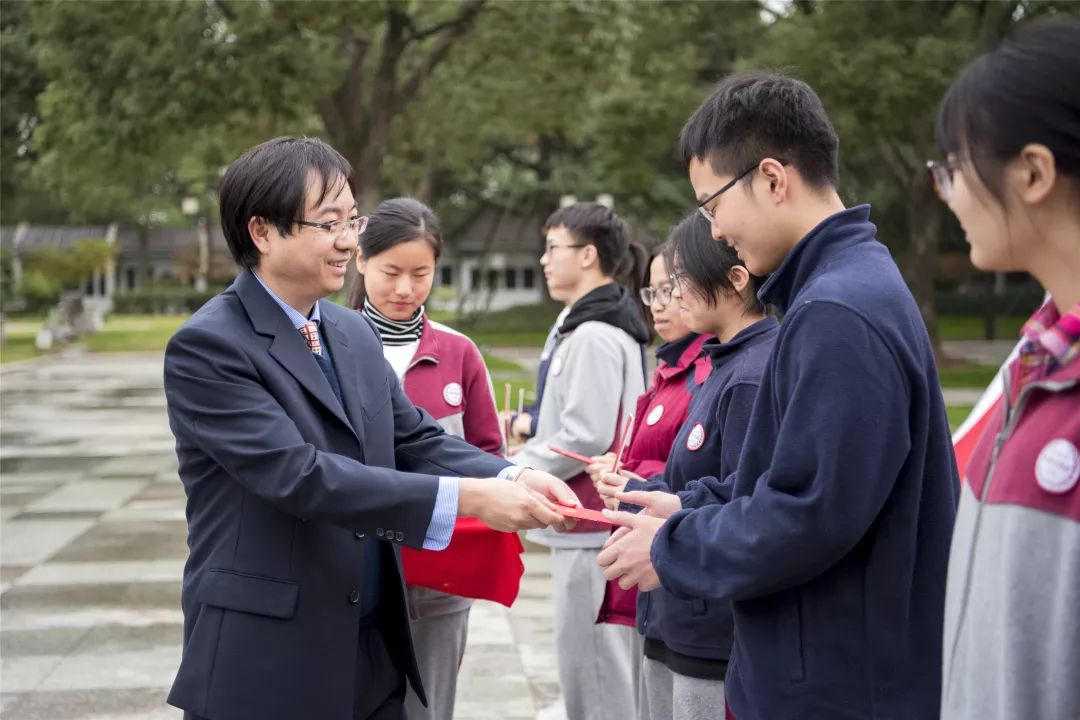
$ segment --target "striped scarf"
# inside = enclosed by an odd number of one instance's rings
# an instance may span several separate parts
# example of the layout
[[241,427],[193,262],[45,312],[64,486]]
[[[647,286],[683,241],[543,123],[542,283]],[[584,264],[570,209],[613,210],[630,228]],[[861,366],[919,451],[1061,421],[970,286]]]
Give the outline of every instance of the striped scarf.
[[418,341],[422,333],[424,318],[424,306],[420,307],[411,319],[403,321],[397,321],[389,318],[381,313],[365,298],[363,312],[375,325],[385,346],[402,346]]

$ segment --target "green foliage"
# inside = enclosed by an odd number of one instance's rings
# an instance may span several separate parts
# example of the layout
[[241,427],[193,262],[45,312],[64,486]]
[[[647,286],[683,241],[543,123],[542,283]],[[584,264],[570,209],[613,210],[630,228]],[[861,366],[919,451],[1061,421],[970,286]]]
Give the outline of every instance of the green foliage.
[[113,312],[117,315],[171,315],[194,312],[216,295],[221,289],[210,290],[202,292],[186,288],[157,288],[148,291],[119,294],[113,297]]

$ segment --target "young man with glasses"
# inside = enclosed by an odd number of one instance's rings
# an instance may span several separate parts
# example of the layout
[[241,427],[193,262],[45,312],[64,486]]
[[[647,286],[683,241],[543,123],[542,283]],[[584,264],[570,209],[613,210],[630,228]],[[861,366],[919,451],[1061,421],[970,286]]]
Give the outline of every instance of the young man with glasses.
[[[556,329],[538,384],[535,433],[513,458],[516,463],[546,471],[567,481],[588,508],[599,509],[604,506],[582,464],[550,450],[554,446],[592,458],[615,448],[624,420],[645,388],[644,345],[652,338],[637,297],[645,275],[647,258],[644,249],[631,241],[628,225],[608,208],[596,203],[579,203],[556,210],[545,223],[546,249],[540,260],[551,297],[566,304],[568,311]],[[634,632],[628,627],[595,623],[606,585],[595,559],[611,527],[597,522],[582,522],[570,533],[529,532],[528,539],[551,548],[555,609],[555,637],[560,683],[568,720],[626,720],[633,715],[631,648]]]
[[472,515],[499,530],[569,526],[551,507],[551,500],[578,504],[564,483],[542,472],[519,468],[445,433],[436,421],[409,401],[383,355],[377,330],[360,314],[322,299],[339,290],[366,219],[357,216],[349,164],[337,151],[315,139],[277,138],[251,149],[228,167],[220,188],[222,227],[234,259],[243,268],[233,285],[198,311],[170,340],[165,354],[165,391],[187,503],[189,558],[185,566],[181,601],[185,619],[183,658],[168,700],[192,718],[402,718],[406,678],[424,698],[410,639],[399,547],[441,550],[448,546],[457,515]]
[[770,276],[758,296],[784,314],[778,337],[765,369],[737,470],[725,478],[705,479],[716,501],[688,511],[642,499],[658,517],[617,515],[630,529],[600,555],[607,575],[647,590],[661,585],[675,596],[731,600],[736,637],[726,681],[727,711],[738,720],[799,719],[937,718],[941,686],[941,641],[946,564],[957,497],[957,477],[946,416],[930,343],[917,307],[886,247],[879,243],[866,205],[845,209],[838,195],[837,138],[818,98],[805,83],[781,75],[754,73],[727,77],[687,122],[680,143],[695,193],[712,226],[712,237],[735,248],[751,274]]

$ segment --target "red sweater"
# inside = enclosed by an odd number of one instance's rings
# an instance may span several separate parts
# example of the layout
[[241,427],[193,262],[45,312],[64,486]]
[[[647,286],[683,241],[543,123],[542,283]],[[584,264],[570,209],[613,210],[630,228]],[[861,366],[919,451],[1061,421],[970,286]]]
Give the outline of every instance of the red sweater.
[[[623,464],[623,468],[647,479],[662,473],[675,438],[685,421],[694,390],[704,382],[711,370],[709,358],[702,353],[702,346],[709,336],[701,335],[689,335],[681,339],[662,345],[657,351],[659,364],[645,393],[638,398],[633,429]],[[608,582],[597,621],[635,627],[637,590],[622,591],[615,582]]]

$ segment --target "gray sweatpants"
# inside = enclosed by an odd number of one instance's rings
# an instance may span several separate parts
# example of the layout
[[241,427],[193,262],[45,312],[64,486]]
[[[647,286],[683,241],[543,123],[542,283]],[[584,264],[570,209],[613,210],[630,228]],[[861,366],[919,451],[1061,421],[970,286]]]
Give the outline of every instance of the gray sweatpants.
[[435,590],[409,585],[407,591],[413,641],[420,673],[429,705],[425,709],[410,685],[405,700],[405,717],[409,720],[453,720],[458,676],[466,645],[469,613],[473,600],[443,593]]
[[724,682],[720,680],[705,680],[681,675],[670,670],[662,663],[645,657],[642,664],[641,689],[637,716],[638,720],[721,720],[725,717]]
[[633,693],[631,649],[635,632],[631,627],[594,623],[604,596],[605,582],[597,562],[599,548],[552,548],[552,570],[555,600],[555,634],[560,683],[568,720],[627,720],[633,716],[635,703]]

